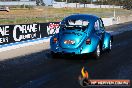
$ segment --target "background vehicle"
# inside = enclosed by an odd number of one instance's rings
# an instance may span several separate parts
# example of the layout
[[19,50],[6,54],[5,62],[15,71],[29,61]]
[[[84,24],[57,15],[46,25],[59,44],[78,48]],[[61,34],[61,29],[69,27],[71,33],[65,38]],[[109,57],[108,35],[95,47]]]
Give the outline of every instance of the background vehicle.
[[53,55],[62,54],[70,54],[74,55],[79,54],[86,54],[93,53],[96,58],[99,58],[101,54],[102,51],[107,50],[111,50],[112,43],[111,45],[112,40],[112,36],[108,33],[106,32],[102,21],[101,18],[97,17],[97,16],[82,14],[74,14],[76,15],[72,15],[65,18],[62,21],[60,25],[60,29],[59,33],[54,35],[50,40],[51,52]]
[[5,11],[9,12],[10,11],[9,7],[0,7],[0,11]]

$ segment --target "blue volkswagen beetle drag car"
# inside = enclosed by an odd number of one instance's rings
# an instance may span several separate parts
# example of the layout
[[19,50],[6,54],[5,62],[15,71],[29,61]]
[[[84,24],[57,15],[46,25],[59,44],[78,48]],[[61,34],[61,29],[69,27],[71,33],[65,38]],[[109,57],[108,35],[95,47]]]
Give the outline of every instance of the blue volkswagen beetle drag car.
[[55,34],[50,40],[50,42],[51,52],[54,57],[54,55],[63,54],[71,54],[76,55],[94,53],[92,54],[96,57],[94,58],[100,58],[101,54],[102,51],[107,50],[111,50],[112,44],[112,36],[108,33],[105,30],[103,22],[99,17],[91,15],[83,14],[74,14],[76,15],[72,15],[65,18],[61,21],[60,26],[59,33]]

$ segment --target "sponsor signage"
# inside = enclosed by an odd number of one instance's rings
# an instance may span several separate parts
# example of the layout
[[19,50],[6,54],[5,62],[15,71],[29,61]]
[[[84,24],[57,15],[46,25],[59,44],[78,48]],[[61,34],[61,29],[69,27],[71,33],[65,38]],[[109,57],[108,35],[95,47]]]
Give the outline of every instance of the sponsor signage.
[[59,29],[60,27],[58,23],[49,23],[49,25],[47,27],[47,31],[48,35],[50,35],[55,34],[59,32]]
[[51,22],[49,23],[39,23],[29,24],[25,24],[9,25],[0,25],[0,45],[12,43],[17,42],[29,40],[34,39],[46,37],[50,36],[59,32],[59,22]]

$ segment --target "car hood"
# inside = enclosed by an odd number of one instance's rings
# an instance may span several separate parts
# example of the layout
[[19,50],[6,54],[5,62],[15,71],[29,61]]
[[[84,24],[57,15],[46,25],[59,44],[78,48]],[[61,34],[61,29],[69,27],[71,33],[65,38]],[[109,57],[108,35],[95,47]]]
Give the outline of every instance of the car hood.
[[86,33],[81,31],[65,31],[61,33],[60,33],[59,37],[60,35],[59,42],[60,46],[63,48],[69,48],[70,49],[79,47],[80,43],[81,45],[82,43],[85,39],[86,37]]

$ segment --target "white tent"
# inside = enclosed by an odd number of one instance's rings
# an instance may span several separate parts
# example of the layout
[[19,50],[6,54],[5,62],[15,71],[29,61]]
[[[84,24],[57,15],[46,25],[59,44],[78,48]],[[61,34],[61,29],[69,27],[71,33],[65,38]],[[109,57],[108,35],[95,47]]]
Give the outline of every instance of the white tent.
[[52,5],[52,4],[54,0],[43,0],[46,5],[46,6],[51,5]]

